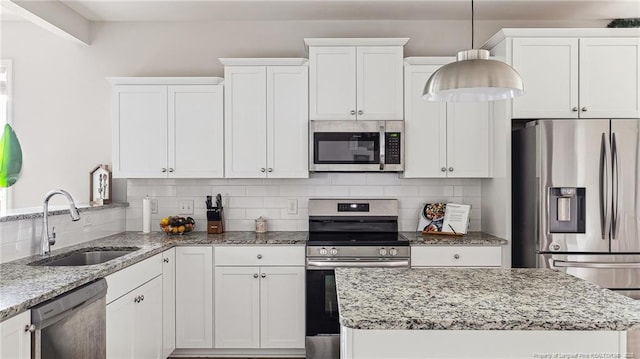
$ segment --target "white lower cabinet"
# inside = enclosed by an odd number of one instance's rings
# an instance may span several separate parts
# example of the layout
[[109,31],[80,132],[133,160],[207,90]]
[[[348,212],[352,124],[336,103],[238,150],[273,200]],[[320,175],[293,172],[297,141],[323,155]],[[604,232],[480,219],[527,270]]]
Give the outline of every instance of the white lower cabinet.
[[[216,263],[222,263],[226,265],[215,267],[215,346],[219,349],[231,348],[264,349],[304,349],[305,323],[304,319],[305,287],[304,247],[226,247],[216,248]],[[227,258],[236,258],[235,262],[230,262]],[[255,265],[256,261],[262,265]]]
[[30,311],[26,311],[0,323],[0,358],[23,359],[27,359],[31,358],[31,333],[25,329],[31,324],[31,318]]
[[176,249],[172,248],[162,253],[163,260],[162,275],[162,314],[163,330],[162,353],[164,358],[168,357],[176,348],[176,344],[175,340],[176,336],[175,326],[176,322],[176,308],[175,304],[176,292],[175,282],[176,276]]
[[502,262],[502,248],[499,246],[437,246],[415,246],[411,248],[411,267],[500,267]]
[[142,359],[147,358],[162,358],[162,277],[158,276],[150,281],[108,304],[106,309],[107,319],[106,327],[107,347],[107,358],[121,359],[126,358]]
[[192,247],[176,247],[176,279],[175,283],[176,305],[175,327],[176,333],[176,347],[188,349],[195,348],[213,348],[213,248],[209,246],[194,246]]

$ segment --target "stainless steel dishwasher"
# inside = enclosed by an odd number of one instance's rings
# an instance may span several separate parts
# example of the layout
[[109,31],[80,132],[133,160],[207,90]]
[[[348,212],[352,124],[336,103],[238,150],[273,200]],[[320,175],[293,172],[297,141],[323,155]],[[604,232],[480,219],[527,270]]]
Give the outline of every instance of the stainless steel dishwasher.
[[32,323],[30,330],[32,334],[32,358],[38,359],[61,358],[70,359],[79,358],[106,358],[106,297],[107,285],[106,280],[100,279],[63,294],[31,309]]

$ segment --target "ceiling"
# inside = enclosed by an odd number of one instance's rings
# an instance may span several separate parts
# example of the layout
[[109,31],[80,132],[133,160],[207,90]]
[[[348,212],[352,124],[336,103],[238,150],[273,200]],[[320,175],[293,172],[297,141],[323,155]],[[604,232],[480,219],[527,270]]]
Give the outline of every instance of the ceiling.
[[[423,20],[465,20],[470,18],[470,0],[278,0],[134,0],[60,0],[70,8],[89,21],[119,22],[124,21],[213,21],[236,20]],[[570,0],[566,1],[544,0],[475,0],[475,19],[482,20],[606,20],[617,18],[640,18],[640,0]],[[12,20],[12,16],[5,11],[2,15],[2,21]]]

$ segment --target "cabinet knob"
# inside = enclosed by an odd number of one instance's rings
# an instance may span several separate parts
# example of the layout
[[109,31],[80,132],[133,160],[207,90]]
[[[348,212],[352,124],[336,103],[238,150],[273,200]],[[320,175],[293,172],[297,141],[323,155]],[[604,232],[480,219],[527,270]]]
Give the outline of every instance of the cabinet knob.
[[165,263],[169,263],[169,258],[164,258],[163,261]]
[[262,259],[263,256],[260,254],[258,254],[257,257],[257,259]]
[[578,107],[573,107],[572,110],[573,112],[577,112],[578,111]]
[[356,113],[356,111],[355,110],[351,110],[350,113],[351,115],[355,115]]
[[267,170],[265,168],[261,168],[260,170],[261,172],[265,172]]
[[171,173],[175,171],[174,170],[173,168],[169,168],[169,172]]
[[25,332],[29,332],[32,333],[36,331],[36,326],[33,324],[29,324],[27,325],[26,325],[24,330]]
[[261,276],[261,278],[266,278],[266,274],[264,273],[262,273]]
[[359,110],[358,113],[358,115],[363,115],[363,111],[361,110]]
[[458,254],[454,254],[453,258],[454,256],[454,259],[459,259],[460,257],[460,255]]
[[585,106],[586,107],[582,107],[581,111],[584,112],[588,111],[587,110],[587,107]]
[[450,167],[448,168],[449,172],[453,172],[454,170],[454,168],[452,167]]
[[447,168],[446,170],[446,167],[442,167],[441,170],[442,172],[446,172]]
[[140,301],[140,296],[138,296],[134,298],[134,303],[139,303]]
[[167,170],[166,168],[162,168],[161,171],[162,172],[164,173],[168,171]]
[[272,168],[268,168],[268,172],[273,172],[273,169]]
[[253,276],[253,278],[258,278],[259,274],[258,276],[258,273],[254,273]]
[[143,294],[141,297],[141,301],[143,301],[145,298]]

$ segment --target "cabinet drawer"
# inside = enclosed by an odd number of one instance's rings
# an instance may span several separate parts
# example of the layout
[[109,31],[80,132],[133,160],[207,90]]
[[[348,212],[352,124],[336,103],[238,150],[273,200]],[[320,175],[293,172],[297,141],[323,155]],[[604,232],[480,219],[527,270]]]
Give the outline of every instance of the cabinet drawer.
[[501,266],[501,247],[491,246],[487,247],[469,246],[427,246],[423,247],[411,247],[411,263],[412,267],[425,267],[448,266],[471,267],[475,266],[482,267]]
[[243,246],[239,247],[229,246],[214,248],[215,256],[214,266],[219,266],[304,266],[305,262],[305,247],[303,246]]
[[108,288],[106,298],[107,304],[154,278],[162,274],[162,253],[161,253],[116,272],[106,277]]

